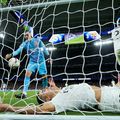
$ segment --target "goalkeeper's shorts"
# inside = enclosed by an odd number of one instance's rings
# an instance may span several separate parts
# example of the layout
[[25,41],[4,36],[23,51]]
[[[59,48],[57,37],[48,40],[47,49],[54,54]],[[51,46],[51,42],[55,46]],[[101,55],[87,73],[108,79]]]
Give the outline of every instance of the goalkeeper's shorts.
[[47,74],[47,72],[46,63],[44,62],[40,63],[30,62],[29,63],[26,70],[32,72],[38,71],[39,73],[39,75],[43,75]]

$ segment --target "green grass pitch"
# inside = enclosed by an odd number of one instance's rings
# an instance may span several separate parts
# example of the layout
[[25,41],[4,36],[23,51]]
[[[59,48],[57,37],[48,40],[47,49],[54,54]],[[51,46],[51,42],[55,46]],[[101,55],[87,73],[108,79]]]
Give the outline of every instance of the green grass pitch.
[[3,103],[5,103],[10,104],[16,106],[24,106],[34,104],[38,105],[36,99],[36,93],[38,92],[33,91],[29,91],[28,93],[28,97],[25,99],[21,99],[15,98],[15,96],[13,95],[21,93],[21,91],[13,92],[14,91],[10,91],[2,92],[1,90],[0,95]]
[[[14,92],[12,91],[5,91],[7,92],[0,91],[0,96],[2,100],[3,103],[12,104],[10,105],[17,106],[23,106],[23,107],[27,105],[31,105],[35,104],[33,105],[38,105],[37,100],[36,102],[36,97],[37,91],[29,91],[28,93],[28,97],[25,99],[18,99],[13,96],[16,94],[17,92],[17,94],[21,92],[21,91]],[[119,115],[120,117],[120,113],[111,112],[113,113],[109,112],[94,111],[73,111],[75,112],[71,111],[67,111],[66,113],[60,113],[60,115],[66,115],[64,114],[71,115],[106,115],[117,116]]]

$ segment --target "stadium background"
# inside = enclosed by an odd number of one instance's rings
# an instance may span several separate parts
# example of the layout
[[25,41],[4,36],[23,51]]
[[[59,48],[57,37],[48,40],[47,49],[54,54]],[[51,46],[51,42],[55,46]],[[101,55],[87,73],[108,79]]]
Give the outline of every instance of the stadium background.
[[[110,39],[110,35],[106,33],[111,30],[115,27],[115,23],[118,17],[120,17],[120,10],[119,8],[120,4],[120,0],[114,0],[114,2],[112,5],[112,0],[105,0],[107,1],[101,0],[97,0],[93,1],[89,1],[84,3],[80,2],[57,5],[55,11],[55,16],[53,16],[53,13],[55,5],[51,6],[50,5],[47,9],[43,9],[43,7],[30,9],[26,11],[27,10],[21,9],[26,19],[30,20],[31,27],[35,21],[36,25],[34,29],[34,33],[42,33],[44,43],[47,44],[50,37],[52,33],[56,34],[65,33],[74,33],[86,31],[90,31],[95,30],[102,35],[102,39]],[[117,75],[117,70],[115,73],[116,67],[119,72],[120,67],[115,65],[115,57],[113,49],[113,44],[105,45],[101,46],[95,46],[93,41],[92,43],[84,44],[70,45],[68,52],[67,51],[68,46],[64,44],[55,45],[56,49],[52,54],[51,58],[53,59],[52,70],[52,74],[56,83],[64,85],[65,81],[62,79],[70,78],[74,78],[74,81],[69,81],[69,84],[74,83],[79,83],[85,80],[87,82],[91,84],[95,84],[100,85],[99,83],[105,84],[109,84],[113,78],[112,74]],[[17,26],[15,17],[10,9],[10,11],[0,12],[1,23],[0,32],[5,30],[5,36],[4,41],[0,37],[0,46],[1,54],[4,58],[6,53],[10,53],[12,52],[6,45],[11,47],[15,49],[21,44],[24,36],[20,34],[24,33],[22,27],[20,27],[17,33]],[[12,89],[15,84],[16,90],[23,82],[25,71],[19,76],[16,83],[16,77],[9,81],[8,88]],[[85,56],[89,56],[91,57],[78,57],[74,59],[69,60],[65,59],[54,61],[54,59],[63,57],[68,57],[68,58],[79,55],[82,55],[83,51]],[[6,61],[1,57],[0,60],[0,68],[4,68],[9,70],[9,68]],[[4,78],[0,78],[2,84],[2,80],[6,82],[8,81],[6,78],[7,74],[4,69],[0,69],[0,76],[4,76]],[[20,70],[21,72],[23,69],[27,58],[25,57],[23,62],[21,63]],[[10,78],[17,73],[17,69],[11,71]],[[86,80],[84,79],[79,82],[78,78],[91,78],[91,80]],[[47,64],[48,74],[50,74],[50,64]],[[22,4],[19,2],[13,1],[16,6]],[[56,76],[56,75],[64,72],[67,63],[66,73]],[[33,82],[30,88],[34,88],[36,82]],[[71,75],[70,73],[82,73],[78,75]],[[33,17],[33,16],[37,9],[37,16]],[[16,36],[17,39],[15,44],[15,38],[10,35]],[[53,27],[51,27],[53,21],[53,17],[55,17],[54,20]],[[109,55],[101,58],[100,53],[103,56],[109,54]],[[32,0],[32,3],[36,3],[38,1]],[[91,56],[95,54],[99,54],[98,56]],[[100,71],[93,74],[88,74],[90,73],[97,72],[95,71]],[[23,4],[29,4],[29,1],[28,1]],[[23,51],[22,55],[25,55],[25,51]],[[41,18],[43,21],[38,22]],[[80,11],[84,9],[85,12]],[[115,71],[113,72],[106,72],[108,71]],[[53,0],[46,0],[49,1],[55,1]],[[78,11],[75,14],[74,11]],[[83,63],[85,59],[85,65]],[[69,21],[69,26],[67,25]],[[66,56],[66,52],[67,52],[67,56]],[[100,73],[105,72],[107,73]],[[66,11],[69,10],[69,12]]]

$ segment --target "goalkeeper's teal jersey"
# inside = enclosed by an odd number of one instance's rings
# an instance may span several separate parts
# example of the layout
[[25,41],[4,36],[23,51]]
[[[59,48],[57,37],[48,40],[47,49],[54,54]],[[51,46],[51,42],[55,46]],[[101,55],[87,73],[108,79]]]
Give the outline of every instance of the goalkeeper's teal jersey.
[[12,53],[13,56],[15,56],[19,54],[21,52],[22,52],[23,49],[26,49],[27,53],[28,57],[29,55],[30,61],[28,62],[32,62],[39,63],[46,61],[45,60],[44,54],[47,55],[49,55],[49,53],[46,48],[44,44],[41,40],[40,37],[36,37],[38,38],[32,38],[31,40],[27,40],[23,42],[17,50]]

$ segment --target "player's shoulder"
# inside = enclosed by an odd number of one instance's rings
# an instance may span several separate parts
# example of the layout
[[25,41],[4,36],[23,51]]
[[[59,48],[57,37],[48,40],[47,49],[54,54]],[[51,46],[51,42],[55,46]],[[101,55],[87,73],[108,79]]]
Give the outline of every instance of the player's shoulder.
[[39,36],[34,36],[33,39],[36,40],[41,40],[41,37]]
[[26,40],[22,42],[21,45],[23,45],[27,43],[27,40]]
[[27,41],[23,41],[20,45],[20,47],[24,48],[26,45]]
[[41,37],[38,36],[36,37],[31,38],[34,39],[32,41],[41,43]]

